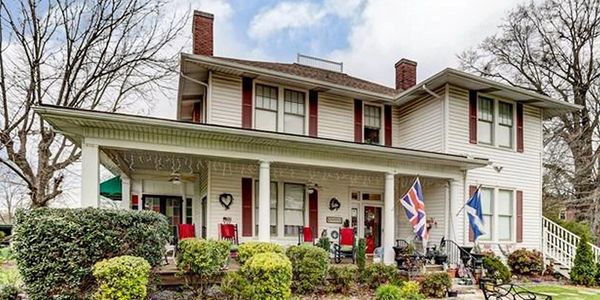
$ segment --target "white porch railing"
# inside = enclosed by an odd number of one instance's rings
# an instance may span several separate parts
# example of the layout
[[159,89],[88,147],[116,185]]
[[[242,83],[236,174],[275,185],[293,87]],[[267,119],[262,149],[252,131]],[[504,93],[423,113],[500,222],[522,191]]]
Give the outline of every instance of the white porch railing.
[[[575,257],[577,245],[579,244],[580,238],[560,225],[544,217],[542,218],[543,226],[542,238],[543,240],[543,252],[545,256],[553,259],[558,263],[569,269],[572,268]],[[600,261],[600,248],[590,243],[596,261]]]

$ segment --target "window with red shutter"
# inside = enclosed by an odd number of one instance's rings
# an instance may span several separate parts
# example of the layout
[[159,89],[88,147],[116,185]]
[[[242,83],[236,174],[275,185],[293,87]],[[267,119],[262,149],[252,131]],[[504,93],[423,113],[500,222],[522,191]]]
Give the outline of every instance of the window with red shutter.
[[477,114],[477,91],[473,90],[469,90],[469,142],[473,144],[477,144],[477,123],[478,119]]
[[363,141],[363,105],[361,100],[355,99],[354,102],[354,141],[358,143],[362,143]]
[[242,128],[252,128],[253,126],[252,120],[253,110],[253,79],[248,77],[243,77],[242,80]]
[[309,91],[309,135],[314,137],[318,136],[318,92],[316,91]]
[[520,152],[524,152],[524,142],[523,121],[523,104],[521,103],[517,103],[516,107],[517,119],[516,125],[517,135],[516,133],[517,141],[517,151]]
[[385,146],[392,146],[392,106],[390,105],[385,105],[384,108],[384,132]]
[[241,190],[242,200],[241,198],[242,206],[242,236],[247,237],[251,237],[253,228],[252,211],[252,194],[253,186],[252,182],[253,182],[252,178],[241,178]]

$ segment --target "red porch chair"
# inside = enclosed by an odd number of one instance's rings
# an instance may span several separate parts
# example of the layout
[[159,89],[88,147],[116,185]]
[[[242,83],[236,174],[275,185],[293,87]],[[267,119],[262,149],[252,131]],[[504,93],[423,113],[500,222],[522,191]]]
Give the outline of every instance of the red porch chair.
[[220,239],[225,240],[227,240],[231,242],[230,252],[232,257],[236,257],[237,256],[238,244],[239,240],[238,239],[238,228],[237,224],[224,223],[222,223],[218,225],[220,229],[219,231],[219,235]]
[[181,240],[187,238],[195,238],[195,225],[193,224],[179,224],[178,227],[178,236],[179,240]]
[[340,263],[342,258],[351,257],[353,263],[355,262],[356,242],[356,238],[355,233],[353,228],[345,227],[347,228],[340,228],[339,233],[339,240],[338,244],[335,244],[334,247],[335,263]]
[[299,226],[298,235],[298,245],[305,244],[311,245],[315,245],[315,240],[313,237],[312,229],[309,227],[305,227]]

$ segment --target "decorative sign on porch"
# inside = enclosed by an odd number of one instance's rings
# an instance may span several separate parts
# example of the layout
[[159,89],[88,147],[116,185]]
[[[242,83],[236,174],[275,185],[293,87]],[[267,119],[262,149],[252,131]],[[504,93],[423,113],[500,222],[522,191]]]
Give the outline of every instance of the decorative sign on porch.
[[330,224],[341,224],[343,223],[343,219],[342,217],[328,216],[326,218],[326,222]]
[[330,211],[338,211],[341,206],[341,205],[338,199],[334,197],[330,199],[329,206]]
[[219,196],[219,201],[222,206],[227,210],[229,209],[232,204],[234,199],[232,195],[228,193],[224,193],[220,195]]

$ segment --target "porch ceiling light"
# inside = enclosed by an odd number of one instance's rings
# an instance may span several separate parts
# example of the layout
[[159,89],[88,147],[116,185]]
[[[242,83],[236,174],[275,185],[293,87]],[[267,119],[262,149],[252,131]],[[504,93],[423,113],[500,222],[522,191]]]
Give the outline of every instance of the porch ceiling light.
[[171,174],[171,178],[168,180],[172,183],[176,185],[180,185],[181,183],[180,173],[175,172]]

